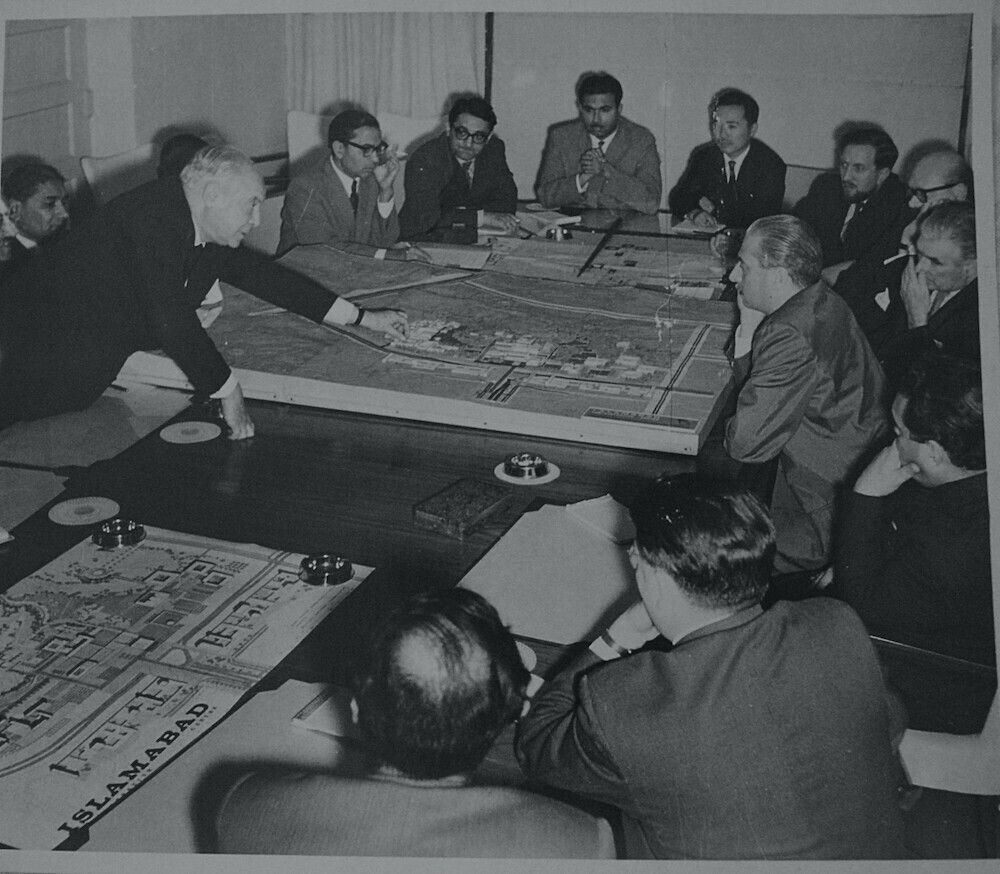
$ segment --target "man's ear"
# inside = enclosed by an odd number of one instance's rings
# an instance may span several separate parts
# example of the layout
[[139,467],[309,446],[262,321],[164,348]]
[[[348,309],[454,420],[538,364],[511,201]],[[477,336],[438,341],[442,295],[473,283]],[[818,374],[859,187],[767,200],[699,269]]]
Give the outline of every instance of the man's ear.
[[349,703],[353,725],[358,725],[359,719],[359,710],[356,697],[352,696]]
[[17,222],[22,212],[22,205],[21,201],[15,199],[11,199],[8,208],[9,217],[13,222]]
[[754,137],[756,134],[758,126],[759,124],[755,123],[750,126],[749,131],[750,137]]
[[222,185],[217,179],[208,179],[205,183],[202,189],[202,199],[207,204],[213,204],[219,197],[222,190]]
[[963,266],[963,273],[965,285],[969,283],[978,276],[978,266],[976,257],[965,262]]
[[879,187],[884,183],[890,174],[891,171],[890,168],[883,167],[878,169],[877,178]]

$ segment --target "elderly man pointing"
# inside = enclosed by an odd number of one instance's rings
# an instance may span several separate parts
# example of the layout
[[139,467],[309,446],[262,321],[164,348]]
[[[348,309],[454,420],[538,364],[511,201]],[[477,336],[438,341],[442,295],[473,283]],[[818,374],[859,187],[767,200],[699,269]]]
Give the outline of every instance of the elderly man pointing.
[[0,374],[0,427],[22,419],[34,419],[89,406],[110,385],[128,356],[139,349],[161,349],[181,367],[196,390],[219,400],[233,439],[252,437],[253,428],[238,381],[197,319],[196,309],[218,279],[318,322],[359,326],[398,337],[407,334],[406,315],[396,310],[363,310],[319,285],[239,246],[246,234],[259,223],[259,207],[264,195],[263,183],[246,155],[226,146],[200,150],[179,177],[158,179],[112,200],[51,249],[46,257],[14,277],[0,300],[0,346],[4,351]]

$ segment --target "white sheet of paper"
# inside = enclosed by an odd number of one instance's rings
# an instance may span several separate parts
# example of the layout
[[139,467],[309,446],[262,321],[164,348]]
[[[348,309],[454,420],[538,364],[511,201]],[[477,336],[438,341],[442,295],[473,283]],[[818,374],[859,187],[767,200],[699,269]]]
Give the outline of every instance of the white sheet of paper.
[[598,498],[581,501],[566,507],[566,511],[570,516],[597,533],[618,544],[627,544],[635,538],[635,530],[627,508],[618,502],[610,495],[605,495]]
[[525,514],[490,551],[469,571],[460,584],[482,594],[495,605],[503,620],[518,635],[563,644],[590,639],[637,597],[632,569],[625,549],[575,519],[561,506],[546,505],[537,511]]

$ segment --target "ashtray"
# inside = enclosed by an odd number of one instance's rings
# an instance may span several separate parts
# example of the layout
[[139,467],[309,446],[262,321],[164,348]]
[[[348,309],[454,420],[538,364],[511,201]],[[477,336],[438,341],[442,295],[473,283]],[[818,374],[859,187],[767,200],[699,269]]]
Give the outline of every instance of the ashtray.
[[557,478],[560,472],[557,466],[546,461],[540,456],[526,452],[514,455],[495,467],[494,473],[500,480],[510,483],[525,485],[532,485],[550,482]]
[[100,524],[92,537],[92,542],[104,549],[133,546],[142,541],[146,535],[144,526],[134,521],[120,517],[116,517]]
[[307,555],[300,564],[299,579],[307,584],[316,586],[331,585],[339,585],[347,582],[353,578],[353,567],[349,562],[338,556],[327,553]]

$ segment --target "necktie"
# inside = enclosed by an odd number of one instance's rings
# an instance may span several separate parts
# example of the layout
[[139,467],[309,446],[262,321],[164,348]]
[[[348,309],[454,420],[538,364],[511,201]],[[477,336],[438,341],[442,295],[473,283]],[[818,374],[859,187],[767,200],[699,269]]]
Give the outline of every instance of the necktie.
[[597,146],[598,150],[603,157],[605,153],[604,148],[605,144],[604,140],[599,140]]
[[734,160],[729,160],[728,165],[729,171],[728,182],[731,187],[735,186],[736,178],[736,164]]
[[857,213],[858,209],[858,205],[855,203],[851,203],[846,214],[840,233],[840,238],[842,242],[845,237],[849,223],[850,223]]
[[352,180],[352,185],[350,197],[350,202],[354,213],[356,216],[359,204],[358,187],[358,181],[356,178]]
[[471,189],[473,181],[474,171],[473,166],[473,162],[471,161],[462,165],[468,180],[469,188]]

